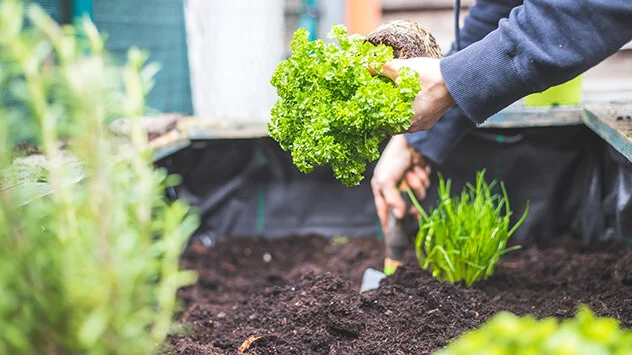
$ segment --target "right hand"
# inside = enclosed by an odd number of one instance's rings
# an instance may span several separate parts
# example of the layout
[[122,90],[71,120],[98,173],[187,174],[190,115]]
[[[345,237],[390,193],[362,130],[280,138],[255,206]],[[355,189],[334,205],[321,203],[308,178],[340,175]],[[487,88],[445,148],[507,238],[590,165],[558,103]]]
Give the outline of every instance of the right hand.
[[399,59],[395,59],[390,62],[385,64],[380,75],[387,77],[394,81],[399,77],[399,70],[403,67],[409,67],[417,72],[422,85],[422,89],[417,95],[413,103],[414,115],[411,120],[411,126],[405,131],[410,133],[428,130],[456,103],[446,87],[441,71],[440,64],[440,59],[424,57],[419,58]]
[[[430,183],[430,166],[427,161],[422,155],[409,145],[404,135],[397,135],[392,137],[381,156],[374,171],[371,183],[377,213],[386,234],[388,229],[387,220],[389,208],[391,208],[396,218],[401,219],[405,214],[406,204],[398,189],[400,182],[405,181],[419,200],[423,200]],[[418,212],[413,205],[408,212],[415,216]]]

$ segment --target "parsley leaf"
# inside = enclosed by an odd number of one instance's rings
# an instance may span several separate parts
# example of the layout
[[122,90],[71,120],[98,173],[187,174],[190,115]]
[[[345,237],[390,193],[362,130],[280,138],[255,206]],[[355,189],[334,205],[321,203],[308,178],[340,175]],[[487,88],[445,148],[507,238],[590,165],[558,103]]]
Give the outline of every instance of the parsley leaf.
[[381,76],[374,76],[368,71],[369,67],[379,72],[384,64],[393,59],[393,48],[381,44],[377,46],[365,41],[360,35],[348,36],[345,26],[335,24],[327,37],[337,40],[338,45],[320,40],[308,41],[308,31],[303,28],[297,30],[291,43],[292,55],[277,66],[270,83],[276,88],[279,98],[271,112],[272,118],[268,125],[270,136],[278,142],[283,150],[291,151],[293,162],[301,172],[309,173],[317,166],[330,166],[338,180],[347,186],[355,186],[361,182],[368,163],[379,158],[379,144],[391,133],[404,131],[410,126],[413,113],[412,102],[421,88],[417,73],[408,68],[402,68],[396,83]]

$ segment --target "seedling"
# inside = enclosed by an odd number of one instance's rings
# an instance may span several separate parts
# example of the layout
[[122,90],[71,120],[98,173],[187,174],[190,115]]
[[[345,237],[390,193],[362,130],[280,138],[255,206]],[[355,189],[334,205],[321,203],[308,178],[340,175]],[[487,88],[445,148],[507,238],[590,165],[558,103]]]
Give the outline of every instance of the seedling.
[[619,322],[613,318],[595,316],[587,306],[581,306],[574,318],[561,321],[554,318],[537,319],[532,314],[521,317],[508,312],[501,312],[486,322],[481,328],[467,333],[458,338],[443,349],[435,353],[435,355],[506,354],[556,354],[579,355],[612,354],[632,354],[632,331],[621,328]]
[[439,198],[437,205],[431,213],[427,214],[421,206],[410,189],[408,191],[411,200],[420,212],[419,229],[415,242],[415,247],[418,260],[423,270],[431,269],[432,275],[440,280],[455,283],[463,281],[468,288],[477,281],[486,279],[493,274],[495,266],[501,256],[510,251],[520,248],[520,246],[506,247],[508,240],[527,216],[529,208],[528,202],[525,212],[516,224],[510,229],[510,206],[504,183],[500,183],[502,196],[491,193],[496,183],[487,184],[484,178],[485,170],[477,173],[475,186],[468,183],[458,198],[450,195],[451,179],[446,181],[439,174]]

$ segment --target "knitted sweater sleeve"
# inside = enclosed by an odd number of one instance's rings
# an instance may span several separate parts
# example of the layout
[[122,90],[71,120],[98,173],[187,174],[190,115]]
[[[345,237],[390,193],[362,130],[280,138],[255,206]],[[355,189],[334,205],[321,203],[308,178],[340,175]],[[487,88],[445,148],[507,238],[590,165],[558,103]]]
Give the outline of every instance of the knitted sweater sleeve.
[[521,98],[567,81],[588,70],[619,50],[625,43],[632,39],[632,0],[525,0],[524,4],[513,9],[507,18],[501,20],[498,27],[481,40],[456,53],[441,60],[441,70],[446,86],[457,104],[469,118],[477,124],[481,124],[489,117]]
[[[456,105],[451,109],[429,130],[406,134],[407,141],[418,151],[435,163],[443,163],[454,147],[470,132],[476,128],[476,124],[467,118],[466,114]],[[497,28],[500,20],[508,17],[513,8],[522,5],[523,0],[478,0],[474,5],[470,7],[468,16],[464,20],[464,25],[460,30],[461,48],[464,48],[480,40]],[[451,50],[445,55],[448,57],[456,53],[456,44],[453,44]]]

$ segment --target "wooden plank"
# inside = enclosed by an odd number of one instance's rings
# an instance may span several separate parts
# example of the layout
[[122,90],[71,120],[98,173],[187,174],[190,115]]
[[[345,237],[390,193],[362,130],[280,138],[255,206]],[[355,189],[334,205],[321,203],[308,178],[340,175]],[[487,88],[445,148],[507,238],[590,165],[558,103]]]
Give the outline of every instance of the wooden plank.
[[[481,127],[492,128],[544,127],[549,126],[565,126],[582,124],[581,107],[524,108],[520,101],[488,119]],[[191,118],[180,122],[178,130],[185,133],[189,140],[234,139],[242,139],[268,137],[267,121],[234,120],[217,118]]]
[[149,145],[154,151],[153,160],[155,162],[175,153],[189,146],[190,144],[190,140],[187,132],[182,130],[179,128],[175,128],[167,133],[158,137],[150,142]]
[[590,128],[629,160],[632,161],[632,104],[610,104],[606,105],[588,105],[583,112],[583,122]]
[[185,141],[180,141],[167,145],[159,147],[154,150],[153,161],[156,162],[173,154],[190,146],[190,140],[183,140]]
[[536,127],[561,126],[569,126],[582,124],[582,107],[524,107],[521,100],[489,118],[481,127],[488,128],[513,128]]
[[214,118],[210,119],[199,118],[195,119],[183,120],[179,125],[179,129],[186,132],[189,139],[194,140],[219,139],[234,139],[257,138],[268,136],[268,132],[267,121],[261,120],[241,120],[222,118]]

